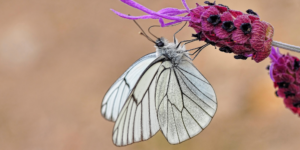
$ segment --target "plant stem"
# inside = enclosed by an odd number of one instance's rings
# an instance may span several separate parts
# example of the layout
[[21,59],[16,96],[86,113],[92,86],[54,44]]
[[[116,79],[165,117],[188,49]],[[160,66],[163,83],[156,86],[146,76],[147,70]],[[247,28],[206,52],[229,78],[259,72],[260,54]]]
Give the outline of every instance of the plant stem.
[[280,42],[276,41],[273,41],[272,44],[273,46],[281,48],[292,51],[300,53],[300,47],[298,46],[296,46]]

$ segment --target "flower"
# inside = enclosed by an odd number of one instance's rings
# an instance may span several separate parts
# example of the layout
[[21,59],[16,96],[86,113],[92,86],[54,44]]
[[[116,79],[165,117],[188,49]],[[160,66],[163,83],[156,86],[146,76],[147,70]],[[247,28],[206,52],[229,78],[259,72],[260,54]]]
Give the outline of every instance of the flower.
[[234,21],[234,26],[237,27],[237,30],[234,31],[232,37],[232,38],[236,43],[241,44],[245,44],[251,37],[251,33],[250,35],[252,28],[251,21],[248,16],[249,15],[239,15]]
[[[220,50],[224,52],[232,52],[238,55],[235,59],[245,59],[251,56],[254,61],[259,62],[263,60],[269,56],[273,39],[274,30],[272,26],[268,23],[260,20],[257,14],[252,9],[248,9],[246,14],[239,11],[229,9],[228,7],[220,4],[218,5],[207,1],[204,3],[209,6],[202,6],[198,4],[196,8],[192,9],[189,8],[184,0],[181,1],[186,9],[166,8],[160,10],[156,12],[147,8],[132,0],[120,0],[125,3],[146,13],[148,15],[138,16],[129,16],[113,10],[112,11],[123,18],[135,20],[136,19],[158,19],[162,27],[178,23],[184,21],[189,21],[189,27],[193,28],[197,34],[195,34],[199,41],[204,41],[213,45],[220,47]],[[165,23],[165,20],[171,20],[171,22]]]
[[283,55],[280,53],[278,48],[272,47],[271,53],[269,57],[271,58],[270,72],[270,76],[274,83],[274,87],[279,89],[276,93],[278,96],[284,99],[284,104],[285,104],[287,108],[291,109],[292,111],[300,116],[300,82],[299,78],[300,74],[299,68],[300,64],[300,60],[296,57],[292,56],[288,54],[287,55]]
[[206,31],[210,31],[214,30],[215,26],[216,26],[221,23],[220,13],[218,9],[213,6],[210,6],[201,16],[201,18],[202,30]]
[[216,36],[222,39],[228,38],[232,33],[232,31],[236,30],[236,27],[234,26],[232,14],[231,16],[230,12],[224,12],[221,16],[221,20],[222,24],[219,24],[215,29]]

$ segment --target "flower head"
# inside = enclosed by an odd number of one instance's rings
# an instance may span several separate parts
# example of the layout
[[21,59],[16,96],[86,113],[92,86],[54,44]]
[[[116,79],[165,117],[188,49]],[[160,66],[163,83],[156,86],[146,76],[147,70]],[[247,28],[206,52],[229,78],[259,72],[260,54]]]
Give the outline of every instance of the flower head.
[[[227,52],[229,51],[239,55],[236,59],[244,59],[251,56],[254,61],[259,62],[269,56],[273,39],[274,29],[270,24],[260,20],[257,14],[252,9],[246,10],[247,14],[234,10],[229,9],[228,7],[220,4],[219,5],[207,1],[204,3],[209,6],[202,6],[198,4],[196,8],[192,9],[189,8],[184,0],[181,1],[186,9],[168,8],[164,8],[157,12],[151,10],[132,0],[120,0],[123,2],[148,14],[147,15],[139,16],[129,16],[113,10],[116,14],[124,18],[133,20],[138,19],[158,19],[162,27],[178,23],[184,21],[189,21],[189,27],[192,27],[197,33],[198,40],[207,42],[219,47],[221,51]],[[171,20],[171,22],[165,23],[165,20]],[[227,50],[224,51],[225,46]]]
[[295,113],[297,113],[300,117],[300,82],[299,78],[300,74],[299,68],[300,62],[298,58],[290,55],[289,54],[285,55],[283,55],[280,53],[278,48],[271,47],[273,48],[269,57],[271,58],[270,72],[270,76],[274,83],[274,87],[279,89],[278,90],[277,92],[276,92],[278,96],[284,99],[284,104]]

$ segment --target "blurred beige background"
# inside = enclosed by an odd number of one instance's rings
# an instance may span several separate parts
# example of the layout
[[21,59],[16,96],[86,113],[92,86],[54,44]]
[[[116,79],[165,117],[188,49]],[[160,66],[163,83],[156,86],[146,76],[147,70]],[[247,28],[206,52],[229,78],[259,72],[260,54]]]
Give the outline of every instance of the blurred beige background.
[[[285,107],[281,99],[274,95],[274,88],[265,68],[271,60],[267,59],[258,64],[250,60],[245,61],[233,59],[233,55],[222,53],[210,46],[203,51],[194,63],[214,87],[219,102],[217,114],[207,129],[194,138],[178,145],[170,145],[160,132],[150,140],[121,148],[115,147],[112,142],[112,133],[113,123],[105,120],[100,113],[100,104],[105,93],[115,80],[136,60],[146,54],[154,51],[153,44],[137,34],[139,30],[133,22],[119,17],[111,12],[110,8],[133,15],[142,15],[143,13],[124,4],[117,0],[1,0],[0,4],[0,150],[89,150],[112,149],[160,149],[169,150],[173,149],[230,150],[275,150],[298,149],[300,136],[300,118]],[[244,11],[250,8],[257,12],[262,19],[272,24],[275,29],[275,40],[300,46],[300,8],[300,0],[219,0],[216,2],[227,5],[232,9]],[[140,3],[156,11],[162,8],[169,7],[184,8],[180,0],[136,0]],[[161,29],[157,28],[152,31],[157,35],[166,37],[170,39],[178,27]],[[190,39],[193,29],[186,28],[176,36],[181,40]],[[159,23],[155,20],[140,20],[139,22],[144,28]],[[202,5],[204,1],[198,0],[187,0],[188,5],[193,8],[196,2]],[[204,44],[199,42],[187,46],[191,48]],[[299,56],[300,54],[290,53]]]

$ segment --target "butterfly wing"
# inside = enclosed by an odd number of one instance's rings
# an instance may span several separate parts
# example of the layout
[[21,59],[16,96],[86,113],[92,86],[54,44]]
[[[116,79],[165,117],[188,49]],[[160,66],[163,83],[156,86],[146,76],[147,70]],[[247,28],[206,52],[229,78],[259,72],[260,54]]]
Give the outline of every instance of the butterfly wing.
[[183,61],[177,66],[172,66],[171,61],[167,61],[160,65],[166,68],[161,72],[157,82],[156,91],[156,106],[158,117],[159,124],[162,131],[164,135],[171,144],[177,144],[182,142],[193,137],[202,131],[209,124],[215,113],[217,108],[217,104],[216,97],[215,93],[212,87],[209,83],[201,74],[191,62],[187,61]]
[[160,70],[164,57],[162,56],[154,60],[144,72],[138,81],[136,85],[129,96],[116,121],[113,131],[113,141],[115,145],[120,146],[124,146],[132,143],[141,141],[146,140],[153,136],[160,129],[157,118],[155,99],[155,94],[156,82],[159,75],[162,70]]
[[171,144],[177,144],[191,138],[201,132],[210,122],[216,111],[217,107],[216,96],[212,87],[190,61],[183,61],[177,66],[172,65],[171,61],[166,60],[164,56],[161,56],[152,62],[141,76],[128,98],[118,117],[113,130],[113,141],[116,146],[124,146],[133,143],[149,139],[151,137],[161,128],[164,135]]
[[156,54],[155,53],[151,53],[149,54],[144,56],[138,60],[123,73],[119,79],[112,85],[105,95],[102,103],[101,110],[101,114],[108,120],[112,121],[116,121],[117,117],[123,106],[128,96],[131,92],[134,86],[141,75],[144,71],[149,65],[156,58]]

